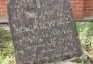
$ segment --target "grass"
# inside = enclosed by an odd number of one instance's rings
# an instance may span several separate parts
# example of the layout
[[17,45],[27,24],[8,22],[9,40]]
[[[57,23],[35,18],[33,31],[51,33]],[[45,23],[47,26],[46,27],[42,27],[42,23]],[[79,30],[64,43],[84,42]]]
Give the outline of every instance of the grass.
[[75,25],[77,25],[77,29],[79,34],[81,43],[83,48],[88,52],[89,62],[88,60],[87,64],[93,64],[93,22],[79,22]]
[[93,22],[77,22],[76,26],[77,24],[77,28],[80,38],[81,42],[83,47],[85,47],[85,45],[89,45],[92,49],[93,45]]
[[[15,64],[14,55],[14,51],[11,37],[10,32],[6,31],[2,29],[0,29],[0,51],[1,49],[0,54],[0,64]],[[90,49],[88,50],[92,49],[93,45],[93,23],[91,22],[77,22],[76,24],[77,28],[80,38],[82,46],[86,49],[84,50]],[[93,58],[93,53],[88,52],[90,53],[89,56],[91,58]],[[90,61],[89,63],[91,64]],[[87,46],[86,47],[86,45],[87,45]],[[1,48],[1,46],[2,46],[2,47]]]
[[11,36],[9,31],[6,31],[2,29],[0,29],[0,64],[15,64],[14,57],[14,49],[13,48]]

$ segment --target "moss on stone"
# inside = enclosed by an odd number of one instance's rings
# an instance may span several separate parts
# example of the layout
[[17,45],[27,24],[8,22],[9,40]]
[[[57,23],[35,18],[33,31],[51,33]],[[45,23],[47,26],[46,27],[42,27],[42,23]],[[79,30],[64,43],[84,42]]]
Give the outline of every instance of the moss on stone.
[[77,58],[72,59],[71,62],[81,63],[82,61],[82,59],[77,57]]

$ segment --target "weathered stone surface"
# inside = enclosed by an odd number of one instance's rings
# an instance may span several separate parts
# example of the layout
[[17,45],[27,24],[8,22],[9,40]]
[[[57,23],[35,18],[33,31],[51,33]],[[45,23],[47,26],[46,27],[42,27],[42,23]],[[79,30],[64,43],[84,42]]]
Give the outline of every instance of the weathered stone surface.
[[47,64],[85,64],[83,62],[81,63],[77,63],[68,61],[64,61],[62,62],[61,60],[60,62],[48,63],[44,63]]
[[56,61],[61,61],[70,58],[74,57],[78,57],[82,55],[81,45],[79,40],[78,35],[73,17],[71,8],[69,0],[10,0],[8,4],[8,11],[9,21],[11,29],[11,31],[13,39],[15,51],[16,63],[19,64],[39,64],[50,63]]

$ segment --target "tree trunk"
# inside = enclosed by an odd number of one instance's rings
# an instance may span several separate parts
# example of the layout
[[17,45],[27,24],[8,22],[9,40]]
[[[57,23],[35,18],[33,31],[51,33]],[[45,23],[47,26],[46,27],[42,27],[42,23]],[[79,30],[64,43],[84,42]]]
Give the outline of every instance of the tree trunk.
[[13,39],[14,46],[15,52],[16,64],[40,64],[51,63],[55,61],[61,61],[75,57],[80,57],[82,54],[81,46],[80,42],[76,28],[75,21],[74,21],[72,12],[70,2],[69,0],[10,0],[8,4],[8,13],[10,26]]

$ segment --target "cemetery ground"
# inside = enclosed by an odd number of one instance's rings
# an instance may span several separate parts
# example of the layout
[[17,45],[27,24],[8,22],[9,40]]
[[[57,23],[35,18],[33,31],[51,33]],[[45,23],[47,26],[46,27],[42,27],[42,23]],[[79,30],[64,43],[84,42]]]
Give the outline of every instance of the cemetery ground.
[[[93,22],[76,22],[77,29],[79,34],[82,46],[88,53],[88,60],[87,64],[93,64]],[[4,30],[1,28],[0,29],[0,64],[15,64],[14,53],[13,45],[11,36],[10,31]]]

